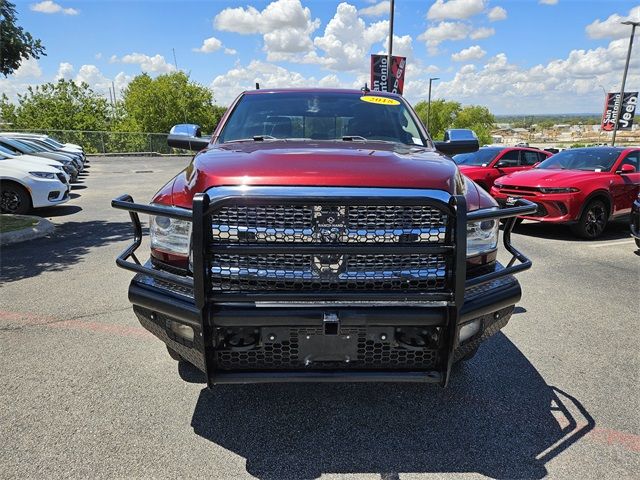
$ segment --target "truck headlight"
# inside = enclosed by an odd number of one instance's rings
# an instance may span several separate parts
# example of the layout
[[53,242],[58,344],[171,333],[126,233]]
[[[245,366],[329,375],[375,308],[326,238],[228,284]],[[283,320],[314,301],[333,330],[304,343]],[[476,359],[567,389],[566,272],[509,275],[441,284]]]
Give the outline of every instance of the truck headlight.
[[554,187],[541,187],[540,186],[539,191],[544,194],[565,193],[572,193],[579,192],[579,190],[580,189],[568,187],[570,188]]
[[165,216],[150,216],[150,228],[151,248],[167,253],[184,256],[188,256],[189,252],[192,223],[188,221],[170,218]]
[[494,219],[467,223],[467,256],[473,256],[489,252],[495,249],[497,246],[499,226],[499,221]]

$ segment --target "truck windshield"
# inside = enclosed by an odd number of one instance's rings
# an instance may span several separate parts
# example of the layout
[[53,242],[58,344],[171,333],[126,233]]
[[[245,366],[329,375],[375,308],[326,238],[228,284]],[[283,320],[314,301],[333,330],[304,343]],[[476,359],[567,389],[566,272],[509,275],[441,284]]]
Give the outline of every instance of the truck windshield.
[[265,139],[321,140],[332,141],[386,141],[411,145],[427,146],[429,142],[422,134],[404,101],[391,97],[378,96],[373,92],[365,94],[326,92],[276,92],[270,93],[244,95],[236,106],[226,123],[218,139],[220,143],[258,138]]
[[574,148],[565,150],[550,157],[546,160],[539,164],[537,168],[546,169],[563,169],[593,171],[610,171],[620,154],[621,150],[617,148]]
[[455,163],[459,165],[480,166],[486,166],[492,162],[492,161],[502,149],[500,148],[482,148],[475,152],[460,154],[453,156]]

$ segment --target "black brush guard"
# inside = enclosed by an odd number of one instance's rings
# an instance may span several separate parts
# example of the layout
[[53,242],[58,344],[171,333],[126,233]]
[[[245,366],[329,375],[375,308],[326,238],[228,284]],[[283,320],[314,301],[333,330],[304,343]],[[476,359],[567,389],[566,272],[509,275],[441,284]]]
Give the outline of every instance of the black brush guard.
[[[116,264],[122,268],[193,292],[193,302],[154,291],[139,295],[141,287],[130,286],[129,297],[132,303],[152,311],[151,318],[164,315],[192,327],[195,333],[193,343],[188,346],[202,354],[202,361],[194,363],[205,372],[209,387],[219,383],[229,383],[357,381],[432,382],[446,386],[454,359],[466,288],[486,284],[531,268],[531,261],[511,244],[511,232],[517,216],[530,215],[536,212],[537,205],[523,198],[507,208],[467,211],[465,197],[460,195],[447,196],[448,201],[418,195],[390,197],[321,195],[301,198],[290,195],[274,196],[270,195],[248,196],[239,192],[212,197],[206,192],[194,196],[192,210],[159,205],[136,204],[130,195],[122,195],[112,201],[112,207],[128,211],[134,227],[134,241],[117,257]],[[398,302],[446,302],[447,314],[445,345],[446,356],[439,371],[312,371],[225,372],[215,369],[213,334],[216,325],[215,306],[232,302],[303,301],[347,302],[364,300]],[[279,292],[223,293],[211,291],[210,267],[214,249],[231,254],[258,254],[307,251],[319,254],[366,254],[447,253],[451,263],[447,271],[447,292]],[[214,244],[212,236],[212,215],[226,205],[311,205],[315,203],[325,205],[369,205],[434,206],[448,214],[447,239],[446,244],[422,245],[369,244],[363,245],[315,243],[296,244],[278,243],[252,244]],[[192,221],[192,276],[182,276],[142,264],[135,254],[143,239],[142,226],[139,217],[141,213]],[[467,280],[466,276],[467,222],[506,218],[503,233],[503,246],[513,256],[505,267]],[[173,343],[163,330],[153,325],[147,327],[167,344]]]

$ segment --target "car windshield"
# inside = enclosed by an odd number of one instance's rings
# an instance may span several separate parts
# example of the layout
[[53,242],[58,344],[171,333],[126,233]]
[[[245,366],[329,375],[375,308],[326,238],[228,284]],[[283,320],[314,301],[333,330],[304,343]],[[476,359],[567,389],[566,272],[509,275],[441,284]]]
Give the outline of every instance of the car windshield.
[[385,141],[404,144],[426,146],[428,141],[422,134],[409,109],[401,99],[379,96],[372,92],[366,95],[362,94],[327,92],[277,92],[271,93],[243,95],[227,121],[218,139],[219,143],[244,140],[253,141],[254,137],[263,140],[285,139],[339,141],[347,140],[356,141]]
[[488,165],[497,155],[502,149],[498,148],[482,148],[475,152],[460,154],[453,156],[455,163],[459,165],[482,166]]
[[9,156],[11,157],[16,155],[16,154],[2,145],[0,145],[0,154],[2,155]]
[[565,150],[556,154],[539,164],[537,168],[544,169],[562,169],[592,171],[609,171],[613,166],[622,151],[616,148],[576,148]]
[[35,153],[38,151],[23,143],[16,140],[10,139],[0,139],[0,146],[3,143],[18,150],[21,153]]

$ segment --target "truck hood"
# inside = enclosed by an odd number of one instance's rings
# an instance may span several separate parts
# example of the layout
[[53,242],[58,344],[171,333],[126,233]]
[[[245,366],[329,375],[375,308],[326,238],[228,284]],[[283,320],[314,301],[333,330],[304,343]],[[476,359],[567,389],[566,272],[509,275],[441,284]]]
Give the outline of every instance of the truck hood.
[[[458,169],[452,160],[433,150],[420,147],[411,147],[385,143],[274,141],[270,142],[247,142],[216,145],[196,155],[187,168],[176,177],[172,185],[160,191],[154,201],[168,203],[168,194],[173,205],[190,208],[194,194],[215,186],[233,185],[286,186],[325,186],[435,189],[455,193],[460,184]],[[479,195],[472,191],[470,206],[478,204]]]
[[580,171],[575,170],[545,169],[536,168],[518,172],[500,178],[497,183],[504,185],[530,187],[570,187],[581,181],[586,180],[593,179],[595,175],[602,175],[609,172]]

